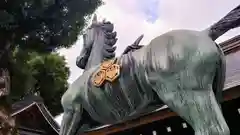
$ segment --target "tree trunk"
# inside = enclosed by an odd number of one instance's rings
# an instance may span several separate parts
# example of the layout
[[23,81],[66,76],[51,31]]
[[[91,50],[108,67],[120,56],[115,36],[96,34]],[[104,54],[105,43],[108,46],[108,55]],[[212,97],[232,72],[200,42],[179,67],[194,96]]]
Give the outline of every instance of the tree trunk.
[[15,135],[17,133],[17,129],[15,127],[15,118],[11,117],[11,106],[8,102],[7,100],[7,96],[2,96],[0,99],[0,135]]
[[0,135],[14,135],[16,132],[17,131],[15,127],[15,120],[12,116],[11,118],[11,105],[9,101],[10,87],[11,82],[10,81],[10,77],[9,73],[11,72],[11,68],[9,71],[10,65],[10,57],[9,57],[11,53],[11,46],[10,42],[6,42],[6,44],[4,48],[0,50]]

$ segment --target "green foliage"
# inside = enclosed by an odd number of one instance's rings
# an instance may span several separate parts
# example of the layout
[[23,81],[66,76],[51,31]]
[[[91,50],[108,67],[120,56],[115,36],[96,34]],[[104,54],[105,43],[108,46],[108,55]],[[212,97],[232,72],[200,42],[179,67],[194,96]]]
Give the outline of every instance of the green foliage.
[[17,49],[13,52],[12,63],[12,75],[13,73],[12,80],[12,91],[10,96],[13,101],[18,101],[23,97],[29,94],[39,93],[44,100],[45,104],[51,112],[55,115],[61,112],[62,108],[60,103],[62,94],[67,90],[68,85],[67,80],[69,76],[69,69],[66,67],[65,58],[56,53],[44,54],[40,54],[36,52],[30,52],[25,50]]
[[102,0],[18,0],[20,1],[12,0],[2,0],[0,3],[0,37],[1,47],[5,45],[6,41],[11,41],[11,44],[18,45],[22,48],[27,49],[33,49],[39,51],[51,51],[57,48],[62,47],[69,47],[75,42],[85,23],[98,6],[102,4]]
[[68,86],[67,80],[69,75],[69,70],[67,67],[63,57],[61,57],[56,53],[52,53],[57,49],[63,47],[70,47],[76,41],[78,36],[88,20],[90,15],[94,12],[96,8],[102,4],[102,0],[0,0],[0,52],[5,52],[4,54],[0,53],[0,68],[6,68],[10,71],[11,77],[11,90],[10,99],[16,101],[29,94],[39,92],[47,106],[53,114],[58,114],[61,110],[60,98]]

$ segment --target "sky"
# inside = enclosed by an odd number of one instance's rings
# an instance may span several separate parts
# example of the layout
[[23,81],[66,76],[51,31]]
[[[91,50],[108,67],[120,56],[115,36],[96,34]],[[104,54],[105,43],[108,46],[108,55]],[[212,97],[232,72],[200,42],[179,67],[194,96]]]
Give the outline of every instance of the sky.
[[[176,29],[204,30],[227,14],[231,10],[240,4],[239,0],[102,0],[106,3],[97,9],[96,13],[99,21],[105,19],[113,23],[117,36],[118,40],[116,44],[117,47],[116,54],[120,55],[126,47],[134,42],[136,38],[142,34],[144,34],[144,38],[140,44],[146,45],[154,38],[168,31]],[[70,69],[69,83],[73,82],[78,77],[79,77],[83,71],[76,66],[76,58],[80,53],[82,45],[82,38],[80,35],[78,40],[71,48],[67,49],[60,49],[59,51],[61,55],[65,56],[68,65]],[[240,28],[237,28],[228,32],[217,40],[217,42],[221,42],[237,35],[240,33]],[[60,123],[62,115],[56,118],[57,122]]]

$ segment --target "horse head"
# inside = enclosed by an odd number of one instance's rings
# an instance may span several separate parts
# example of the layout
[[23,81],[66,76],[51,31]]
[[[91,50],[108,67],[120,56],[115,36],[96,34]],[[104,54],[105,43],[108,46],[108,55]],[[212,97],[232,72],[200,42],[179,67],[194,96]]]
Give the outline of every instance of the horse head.
[[97,17],[95,14],[92,21],[92,24],[88,27],[83,35],[83,47],[80,54],[77,58],[77,59],[76,63],[79,68],[84,69],[89,69],[89,68],[102,62],[103,60],[108,59],[115,57],[115,54],[116,46],[114,46],[117,40],[116,37],[116,32],[113,32],[114,27],[112,23],[104,21],[100,22],[97,21]]

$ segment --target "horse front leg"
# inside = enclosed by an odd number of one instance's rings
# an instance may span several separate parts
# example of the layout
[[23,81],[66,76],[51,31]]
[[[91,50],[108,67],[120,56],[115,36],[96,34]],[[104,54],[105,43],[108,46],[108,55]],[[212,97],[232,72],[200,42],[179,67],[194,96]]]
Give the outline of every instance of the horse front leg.
[[79,127],[79,124],[81,120],[81,113],[82,115],[81,111],[71,110],[71,111],[69,110],[67,111],[65,111],[63,115],[63,119],[61,124],[60,135],[76,135]]
[[[76,97],[77,94],[70,93],[68,90],[63,96],[62,99],[62,104],[64,111],[63,115],[63,119],[61,123],[60,134],[61,135],[77,135],[77,132],[79,128],[81,121],[83,110],[82,104],[74,102],[77,97]],[[73,96],[74,94],[75,96]]]

